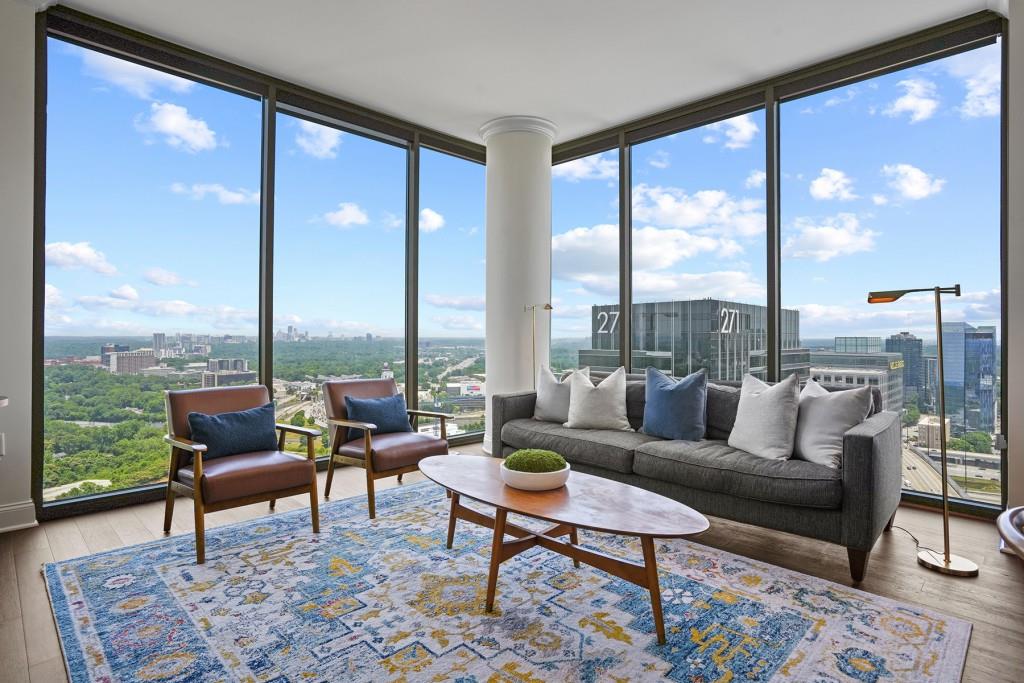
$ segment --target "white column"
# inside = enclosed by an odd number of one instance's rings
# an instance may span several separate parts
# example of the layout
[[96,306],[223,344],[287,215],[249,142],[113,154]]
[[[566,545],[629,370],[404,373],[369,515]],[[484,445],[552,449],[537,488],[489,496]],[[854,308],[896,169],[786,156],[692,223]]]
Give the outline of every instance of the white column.
[[[550,121],[530,116],[511,116],[493,120],[481,127],[480,133],[487,148],[486,186],[486,388],[488,415],[483,449],[490,454],[492,440],[490,416],[491,397],[496,394],[533,389],[534,383],[534,343],[536,364],[548,363],[550,314],[543,306],[550,302],[551,282],[551,149],[556,128]],[[533,306],[536,306],[536,336],[532,333]]]

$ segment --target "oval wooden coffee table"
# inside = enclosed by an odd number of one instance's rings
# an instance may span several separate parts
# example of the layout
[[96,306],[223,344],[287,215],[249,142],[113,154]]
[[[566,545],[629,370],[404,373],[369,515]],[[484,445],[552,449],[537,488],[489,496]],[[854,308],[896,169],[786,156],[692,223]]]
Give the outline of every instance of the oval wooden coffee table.
[[[666,643],[653,539],[693,536],[709,529],[709,522],[703,515],[676,501],[634,486],[573,471],[565,486],[552,491],[534,492],[515,489],[504,484],[500,476],[500,458],[468,455],[430,456],[420,461],[419,468],[424,475],[451,492],[451,507],[446,547],[452,548],[457,520],[462,519],[494,530],[487,588],[486,611],[492,611],[499,567],[501,563],[534,546],[540,546],[571,558],[577,568],[581,561],[649,590],[659,644]],[[644,564],[630,562],[578,546],[578,528],[607,533],[640,537]],[[505,521],[509,512],[554,523],[550,528],[536,532]],[[460,505],[461,496],[494,506],[497,513],[492,517]],[[515,539],[506,541],[506,533]]]

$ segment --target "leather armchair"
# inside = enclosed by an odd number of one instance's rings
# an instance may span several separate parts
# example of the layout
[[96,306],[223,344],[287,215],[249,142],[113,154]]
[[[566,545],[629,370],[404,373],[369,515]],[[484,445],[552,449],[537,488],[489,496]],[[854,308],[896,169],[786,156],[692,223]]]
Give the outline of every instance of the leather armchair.
[[[336,465],[350,465],[365,468],[366,476],[369,518],[375,518],[374,480],[395,475],[401,483],[402,474],[417,470],[419,461],[427,456],[448,454],[446,422],[455,416],[442,413],[409,409],[408,414],[411,422],[417,417],[440,419],[440,438],[427,434],[412,432],[373,434],[374,424],[349,420],[344,396],[356,398],[383,398],[399,394],[394,379],[357,379],[324,382],[322,389],[330,433],[330,458],[324,496],[329,497]],[[349,439],[349,429],[362,430],[362,438]]]
[[[190,497],[194,502],[197,564],[205,563],[205,532],[204,517],[206,513],[267,501],[272,510],[277,498],[302,494],[309,494],[313,532],[319,534],[319,524],[315,454],[315,441],[320,435],[320,430],[283,424],[275,425],[279,433],[277,450],[258,451],[214,458],[204,461],[207,445],[192,441],[187,417],[189,413],[219,414],[263,406],[271,400],[267,387],[259,385],[170,391],[165,392],[168,432],[165,441],[171,446],[164,523],[165,534],[170,532],[176,493]],[[286,433],[294,433],[306,437],[307,449],[306,457],[283,451]]]

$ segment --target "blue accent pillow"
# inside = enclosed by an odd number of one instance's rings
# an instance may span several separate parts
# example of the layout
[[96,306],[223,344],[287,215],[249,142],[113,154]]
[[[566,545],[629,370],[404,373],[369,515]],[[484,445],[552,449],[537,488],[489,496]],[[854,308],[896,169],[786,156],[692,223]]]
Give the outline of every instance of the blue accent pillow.
[[666,439],[677,440],[698,441],[704,438],[707,389],[707,376],[703,369],[689,375],[677,381],[655,368],[649,367],[646,371],[645,405],[642,431],[646,434]]
[[209,448],[202,458],[207,459],[262,450],[277,450],[278,442],[276,429],[274,404],[270,402],[263,406],[246,410],[209,415],[191,411],[187,417],[193,441],[204,444]]
[[[372,423],[376,425],[378,429],[372,430],[371,434],[381,434],[413,431],[407,412],[407,405],[403,394],[397,394],[393,396],[378,398],[354,398],[350,396],[345,396],[346,411],[349,420]],[[363,438],[363,430],[348,428],[348,441]]]

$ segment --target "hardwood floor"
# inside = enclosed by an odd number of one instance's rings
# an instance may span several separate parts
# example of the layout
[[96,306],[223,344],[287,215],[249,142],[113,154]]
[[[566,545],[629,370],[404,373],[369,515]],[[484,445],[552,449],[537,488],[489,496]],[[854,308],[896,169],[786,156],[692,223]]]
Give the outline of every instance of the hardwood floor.
[[[950,530],[955,551],[976,561],[982,569],[977,579],[956,579],[931,572],[916,565],[914,542],[899,528],[882,536],[871,556],[862,590],[899,600],[924,605],[974,623],[964,681],[1024,681],[1024,562],[998,552],[998,536],[993,523],[954,517]],[[37,527],[0,535],[0,680],[5,683],[66,681],[62,658],[40,570],[42,564],[162,538],[163,501],[44,523]],[[702,543],[848,585],[850,580],[845,548],[713,518],[710,531],[700,537]],[[941,517],[935,512],[901,507],[895,523],[916,535],[923,545],[941,547]],[[364,471],[344,466],[336,471],[331,500],[365,493]],[[265,503],[207,515],[207,529],[272,514]],[[193,530],[191,499],[178,498],[171,533],[191,534]],[[276,514],[307,506],[308,497],[300,496],[278,500]],[[394,477],[376,482],[378,490],[398,485]],[[403,476],[406,484],[424,480],[417,471]],[[480,447],[461,447],[460,452],[477,452]],[[322,492],[325,473],[319,474]]]

